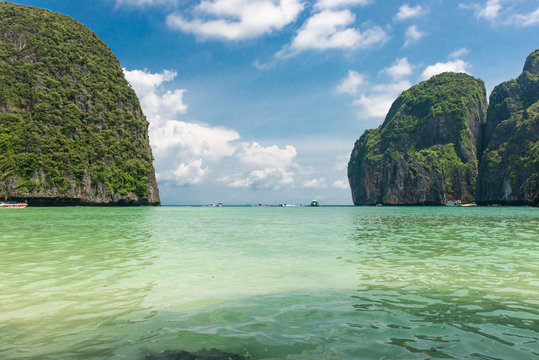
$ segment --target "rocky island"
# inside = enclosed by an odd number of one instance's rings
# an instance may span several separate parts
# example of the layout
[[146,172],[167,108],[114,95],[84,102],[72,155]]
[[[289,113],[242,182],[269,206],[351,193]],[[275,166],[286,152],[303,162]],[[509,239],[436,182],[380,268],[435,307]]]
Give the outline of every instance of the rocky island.
[[126,80],[119,62],[110,49],[91,31],[68,16],[36,8],[16,5],[2,1],[0,5],[0,200],[28,200],[30,204],[45,205],[158,205],[160,202],[148,134],[148,123],[141,109],[137,96]]
[[517,78],[503,83],[495,87],[491,94],[487,117],[483,130],[483,140],[476,199],[479,204],[500,204],[517,205],[528,204],[539,206],[539,49],[528,56],[521,75]]
[[449,200],[460,199],[468,201],[473,200],[478,167],[476,151],[480,138],[480,128],[485,116],[487,107],[485,87],[482,81],[461,73],[442,73],[403,92],[392,105],[383,124],[376,129],[366,131],[356,143],[348,167],[348,173],[354,204],[361,205],[385,204],[392,205],[439,205]]
[[437,75],[403,92],[392,105],[382,125],[373,130],[367,130],[356,142],[347,167],[354,205],[440,205],[457,200],[467,203],[475,201],[479,204],[494,204],[539,205],[539,49],[527,58],[522,75],[515,79],[497,86],[491,94],[488,107],[483,81],[462,73],[445,73]]

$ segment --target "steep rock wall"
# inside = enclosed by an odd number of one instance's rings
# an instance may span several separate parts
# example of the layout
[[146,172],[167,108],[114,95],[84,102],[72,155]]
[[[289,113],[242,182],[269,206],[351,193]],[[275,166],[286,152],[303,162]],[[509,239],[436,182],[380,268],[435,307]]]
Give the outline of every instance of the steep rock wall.
[[153,159],[148,136],[148,126],[135,93],[125,79],[119,62],[108,47],[92,32],[70,17],[45,10],[0,2],[0,199],[28,199],[31,204],[56,205],[70,204],[89,205],[121,205],[160,204],[159,193],[152,163]]
[[527,58],[521,75],[517,78],[503,83],[495,87],[490,97],[490,102],[486,122],[483,127],[483,149],[479,169],[476,201],[480,204],[507,204],[520,205],[524,204],[539,205],[539,56],[539,50],[535,50]]
[[480,131],[487,110],[486,92],[482,81],[465,74],[443,73],[419,84],[402,93],[393,103],[383,124],[376,129],[366,131],[355,144],[348,167],[348,175],[354,204],[359,205],[385,204],[390,205],[439,205],[451,200],[473,201],[475,194],[475,183],[478,165],[476,152],[482,136]]

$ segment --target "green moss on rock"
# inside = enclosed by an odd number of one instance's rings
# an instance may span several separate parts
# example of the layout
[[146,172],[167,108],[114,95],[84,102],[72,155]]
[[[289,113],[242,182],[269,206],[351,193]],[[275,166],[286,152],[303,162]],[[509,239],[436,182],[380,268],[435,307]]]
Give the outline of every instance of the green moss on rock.
[[535,50],[527,58],[521,75],[517,78],[496,86],[491,95],[487,119],[483,129],[483,151],[480,163],[477,194],[477,202],[483,204],[497,203],[502,204],[524,204],[539,205],[539,149],[538,145],[539,139],[539,50]]
[[422,204],[439,205],[451,200],[473,201],[474,197],[475,181],[477,174],[477,162],[476,149],[480,139],[480,127],[484,121],[487,105],[484,85],[482,81],[465,74],[443,73],[417,85],[402,93],[393,103],[383,124],[376,129],[366,131],[355,144],[348,167],[348,171],[354,205],[370,205],[379,203],[393,205],[409,205]]
[[135,94],[124,77],[120,64],[109,48],[93,33],[81,24],[67,16],[40,9],[0,2],[0,198],[25,198],[42,203],[117,204],[159,204],[159,199],[148,136],[148,125]]

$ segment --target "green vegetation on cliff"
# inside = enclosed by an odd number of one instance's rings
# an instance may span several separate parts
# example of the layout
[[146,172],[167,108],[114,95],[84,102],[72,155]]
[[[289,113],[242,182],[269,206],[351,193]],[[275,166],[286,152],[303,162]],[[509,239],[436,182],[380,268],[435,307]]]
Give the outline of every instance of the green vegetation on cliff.
[[45,10],[0,2],[0,196],[15,198],[74,198],[91,203],[123,202],[134,203],[159,203],[147,130],[148,124],[143,115],[137,97],[125,79],[120,64],[109,48],[92,32],[70,17]]
[[491,95],[487,118],[483,131],[483,151],[480,164],[477,194],[477,202],[486,204],[491,203],[526,204],[539,205],[539,50],[535,50],[527,57],[522,73],[518,78],[503,83],[495,87]]
[[472,201],[474,197],[475,181],[477,174],[477,164],[476,149],[480,134],[479,129],[484,120],[487,106],[484,85],[482,81],[465,74],[443,73],[417,85],[402,93],[392,105],[383,124],[375,130],[367,130],[356,143],[348,167],[348,172],[355,204],[373,204],[378,203],[399,205],[408,204],[441,204],[449,200]]

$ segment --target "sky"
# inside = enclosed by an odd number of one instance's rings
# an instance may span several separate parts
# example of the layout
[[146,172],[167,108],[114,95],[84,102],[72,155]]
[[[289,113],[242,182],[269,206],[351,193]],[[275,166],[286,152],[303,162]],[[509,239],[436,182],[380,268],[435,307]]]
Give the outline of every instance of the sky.
[[21,0],[14,3],[34,6],[69,15],[97,34],[118,57],[127,79],[137,94],[149,123],[150,137],[162,205],[195,205],[222,202],[226,204],[309,204],[314,198],[324,205],[352,205],[347,177],[347,164],[355,142],[365,130],[381,125],[391,104],[402,91],[440,72],[465,72],[485,82],[488,95],[497,84],[519,76],[527,55],[539,47],[539,0],[441,0],[419,1],[387,0],[29,0]]

